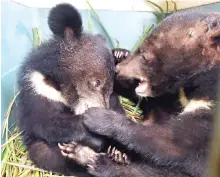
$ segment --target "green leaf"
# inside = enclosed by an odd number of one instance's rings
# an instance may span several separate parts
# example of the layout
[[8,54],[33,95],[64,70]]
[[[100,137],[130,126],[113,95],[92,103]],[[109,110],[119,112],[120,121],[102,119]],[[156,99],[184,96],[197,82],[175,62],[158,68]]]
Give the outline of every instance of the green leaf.
[[5,163],[8,161],[9,157],[9,152],[7,147],[6,146],[3,150],[3,152],[1,154],[1,176],[5,176],[4,175],[6,171],[7,164]]
[[175,2],[172,0],[171,1],[174,5],[174,11],[177,11],[177,6],[176,2]]
[[36,27],[32,29],[33,33],[33,47],[35,48],[41,44],[41,41],[39,33],[38,28],[37,29]]
[[138,102],[133,112],[132,111],[132,116],[133,116],[137,113],[137,109],[138,110],[141,103],[143,99],[142,97],[141,97]]
[[164,10],[157,4],[149,0],[146,1],[150,3],[159,9],[160,13],[164,14]]
[[119,48],[120,46],[120,44],[118,40],[116,39],[115,38],[116,44],[116,48]]
[[145,39],[149,34],[153,28],[154,26],[154,24],[151,24],[146,27],[144,29],[143,35],[140,37],[133,47],[132,46],[131,52],[134,52],[140,45]]
[[88,30],[91,34],[93,32],[92,28],[91,17],[91,11],[89,9],[88,14]]
[[166,0],[166,13],[168,13],[169,5],[168,1]]
[[110,48],[114,48],[114,44],[109,34],[104,26],[101,21],[98,15],[91,5],[88,0],[86,0],[86,1],[94,15],[95,15],[96,20],[102,29],[107,39],[110,46]]
[[29,177],[30,175],[28,174],[32,171],[28,169],[26,169],[23,173],[18,176],[21,177]]
[[1,147],[3,147],[10,143],[22,134],[22,132],[18,133],[17,135],[13,136],[10,137],[9,140],[4,143]]
[[[166,14],[165,14],[163,9],[161,8],[163,7],[161,7],[157,4],[149,0],[147,0],[147,2],[153,5],[157,8],[158,8],[159,12],[154,12],[154,14],[157,18],[157,23],[158,23],[163,20],[166,16]],[[167,10],[168,12],[168,2],[166,2]]]

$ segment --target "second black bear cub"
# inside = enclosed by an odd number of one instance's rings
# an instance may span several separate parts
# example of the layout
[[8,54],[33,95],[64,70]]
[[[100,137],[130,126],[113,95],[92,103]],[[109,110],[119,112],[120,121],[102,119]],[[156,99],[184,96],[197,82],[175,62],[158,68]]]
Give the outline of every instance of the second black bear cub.
[[[156,121],[145,126],[134,122],[110,110],[98,108],[92,108],[86,111],[84,122],[87,127],[92,131],[100,135],[111,138],[121,143],[134,152],[139,154],[141,158],[132,161],[130,165],[126,166],[118,165],[101,155],[95,158],[89,165],[89,169],[91,173],[101,177],[105,177],[122,176],[126,177],[137,176],[158,176],[162,177],[169,176],[188,176],[193,177],[207,176],[207,161],[209,144],[211,137],[213,118],[216,107],[217,97],[217,89],[218,77],[220,70],[220,13],[195,11],[186,11],[172,14],[160,23],[144,41],[134,53],[125,60],[118,64],[117,68],[118,84],[120,84],[120,78],[123,77],[137,80],[131,83],[130,90],[143,97],[155,97],[146,101],[146,105],[153,103],[152,112],[150,116],[157,120],[163,119],[163,121]],[[148,116],[148,111],[145,111],[145,116]],[[162,113],[158,114],[158,107]],[[172,109],[176,105],[177,109]],[[168,112],[167,108],[171,108]],[[95,117],[96,121],[92,121]]]

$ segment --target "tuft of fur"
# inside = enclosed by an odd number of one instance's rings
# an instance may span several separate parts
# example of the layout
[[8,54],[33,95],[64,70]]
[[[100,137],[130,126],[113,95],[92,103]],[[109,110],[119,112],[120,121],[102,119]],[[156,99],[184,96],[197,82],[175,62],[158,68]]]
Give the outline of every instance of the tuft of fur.
[[72,29],[74,33],[75,37],[80,37],[82,33],[82,20],[78,10],[69,4],[58,4],[60,5],[56,5],[50,12],[48,19],[48,23],[50,28],[54,35],[62,37],[64,37],[64,33],[66,28],[68,27]]

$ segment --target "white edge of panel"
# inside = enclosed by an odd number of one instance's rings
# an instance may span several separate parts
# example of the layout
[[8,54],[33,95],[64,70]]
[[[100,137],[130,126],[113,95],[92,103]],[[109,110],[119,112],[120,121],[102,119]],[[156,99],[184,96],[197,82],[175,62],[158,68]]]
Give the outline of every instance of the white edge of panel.
[[[89,0],[89,2],[95,10],[96,9],[106,10],[125,11],[153,11],[157,10],[157,8],[148,2],[144,0]],[[89,7],[86,0],[10,0],[12,1],[28,7],[43,8],[50,8],[60,3],[69,3],[75,6],[76,8],[81,9],[89,9]],[[175,4],[177,5],[177,9],[185,9],[187,8],[210,4],[218,2],[220,2],[220,0],[176,0],[172,0],[177,3]],[[164,9],[166,9],[166,1],[164,0],[152,0],[152,1],[160,6]],[[173,11],[174,7],[174,5],[170,0],[168,1],[169,5],[169,11]]]

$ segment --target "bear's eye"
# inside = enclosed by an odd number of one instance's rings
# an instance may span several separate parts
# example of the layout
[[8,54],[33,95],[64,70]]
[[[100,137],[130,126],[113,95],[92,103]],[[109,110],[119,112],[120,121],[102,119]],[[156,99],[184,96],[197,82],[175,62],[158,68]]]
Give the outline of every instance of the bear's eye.
[[144,53],[144,49],[140,49],[139,51],[140,53]]
[[101,85],[101,81],[99,80],[97,80],[93,82],[93,86],[97,88],[98,87]]
[[144,52],[144,50],[140,48],[138,48],[136,52],[138,54],[140,54]]

